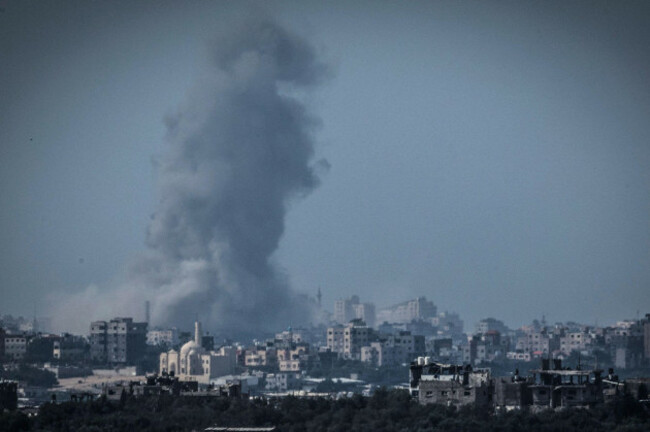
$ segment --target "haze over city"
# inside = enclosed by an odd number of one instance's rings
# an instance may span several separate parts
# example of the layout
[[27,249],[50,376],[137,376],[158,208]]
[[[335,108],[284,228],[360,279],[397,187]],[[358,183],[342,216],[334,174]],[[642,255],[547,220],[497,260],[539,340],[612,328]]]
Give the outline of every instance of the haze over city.
[[305,317],[287,315],[269,305],[300,314],[301,294],[314,296],[320,286],[325,306],[353,293],[382,306],[423,295],[471,322],[495,315],[513,327],[545,314],[547,321],[609,322],[650,310],[650,98],[649,5],[644,2],[432,2],[328,2],[225,3],[221,2],[28,2],[7,0],[1,5],[0,20],[0,202],[0,313],[50,316],[68,330],[86,330],[91,319],[142,315],[144,299],[152,301],[155,323],[191,322],[197,317],[220,326],[241,314],[282,326]]

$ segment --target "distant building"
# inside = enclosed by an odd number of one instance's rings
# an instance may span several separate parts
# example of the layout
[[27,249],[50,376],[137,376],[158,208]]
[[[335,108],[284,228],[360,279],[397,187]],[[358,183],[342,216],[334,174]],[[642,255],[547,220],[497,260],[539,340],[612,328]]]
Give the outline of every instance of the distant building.
[[414,320],[429,320],[435,317],[437,313],[437,309],[433,302],[426,300],[426,297],[418,297],[418,298],[392,306],[388,308],[381,310],[377,316],[379,322],[400,323],[409,323]]
[[373,303],[360,303],[359,296],[354,295],[349,298],[335,301],[334,310],[334,322],[345,325],[350,321],[356,319],[362,320],[370,327],[374,327],[375,323],[375,307]]
[[370,328],[361,320],[353,320],[345,326],[336,326],[328,328],[327,333],[327,348],[336,353],[341,357],[348,359],[361,360],[361,348],[368,345],[374,337],[374,331]]
[[532,408],[534,412],[546,409],[550,409],[577,407],[588,407],[603,402],[603,383],[601,377],[602,370],[572,370],[562,368],[562,361],[558,359],[553,359],[554,369],[550,369],[550,359],[542,359],[542,369],[532,370],[534,383],[530,386],[532,393]]
[[143,322],[141,323],[133,322],[133,318],[115,318],[108,322],[104,321],[91,322],[90,342],[91,344],[90,350],[91,360],[98,362],[109,363],[133,363],[143,356],[145,352],[146,346],[147,323]]
[[1,326],[0,328],[0,362],[4,359],[5,353],[5,335],[6,335],[5,331]]
[[181,347],[180,351],[172,350],[165,353],[161,353],[159,359],[159,370],[161,375],[165,373],[172,374],[178,377],[182,381],[196,381],[203,384],[209,384],[211,379],[230,374],[234,372],[236,364],[236,349],[233,347],[222,347],[216,351],[208,351],[201,346],[202,335],[200,322],[195,322],[195,335],[194,340],[187,342]]
[[571,332],[567,332],[564,336],[560,337],[560,349],[561,353],[567,356],[573,351],[577,351],[579,352],[585,350],[591,344],[591,339],[587,332],[581,331],[573,331]]
[[375,311],[375,305],[372,303],[361,303],[354,306],[355,318],[364,321],[368,327],[373,328],[375,325],[376,314]]
[[547,356],[550,351],[550,336],[546,330],[539,330],[533,327],[526,329],[525,333],[517,338],[515,351],[530,353],[534,357]]
[[163,345],[171,347],[177,345],[179,342],[179,333],[177,328],[174,327],[169,329],[159,329],[149,330],[147,333],[147,345],[157,346],[159,345]]
[[329,350],[334,353],[343,353],[344,347],[344,325],[336,325],[327,329],[327,338],[326,343]]
[[278,373],[270,374],[266,375],[266,385],[265,389],[268,391],[283,392],[290,390],[296,390],[301,388],[302,381],[300,373],[283,372]]
[[500,377],[495,379],[494,384],[494,405],[497,412],[505,412],[513,410],[527,410],[533,403],[531,384],[532,385],[534,381],[519,376],[518,369],[513,377]]
[[419,335],[414,335],[407,331],[394,335],[388,335],[375,342],[370,342],[370,344],[361,348],[361,356],[360,360],[378,366],[394,366],[407,363],[415,356],[424,354],[425,350],[425,340],[423,336]]
[[290,328],[289,329],[279,333],[275,333],[275,341],[278,345],[285,346],[291,346],[292,344],[303,343],[303,331],[296,331]]
[[490,331],[497,331],[501,334],[505,335],[509,332],[509,328],[501,321],[494,318],[486,318],[481,320],[476,324],[475,329],[475,333],[480,334],[484,334]]
[[506,353],[506,358],[509,360],[515,360],[519,361],[530,362],[532,358],[530,352],[524,352],[510,351]]
[[491,406],[493,393],[492,382],[489,369],[474,369],[470,366],[449,365],[433,362],[427,357],[418,357],[416,361],[411,363],[410,370],[410,389],[411,395],[417,398],[420,404],[442,404],[448,406],[458,406],[469,405],[482,408],[487,408]]
[[277,357],[277,351],[274,347],[260,346],[256,346],[245,351],[244,364],[245,366],[250,367],[275,366],[278,360]]
[[15,360],[20,360],[24,358],[27,352],[28,339],[27,335],[23,334],[6,334],[4,337],[4,355],[6,359]]
[[445,311],[438,313],[435,317],[431,319],[432,324],[438,328],[438,335],[441,336],[456,338],[462,336],[464,329],[464,323],[457,313]]
[[650,360],[650,314],[646,314],[645,318],[643,321],[643,355],[646,360]]
[[351,359],[360,360],[361,347],[368,345],[373,334],[372,330],[360,320],[356,321],[353,321],[344,328],[343,335],[343,357],[347,359]]
[[74,362],[84,360],[88,352],[89,345],[83,337],[68,334],[64,334],[57,340],[53,341],[53,355],[54,360],[65,362]]

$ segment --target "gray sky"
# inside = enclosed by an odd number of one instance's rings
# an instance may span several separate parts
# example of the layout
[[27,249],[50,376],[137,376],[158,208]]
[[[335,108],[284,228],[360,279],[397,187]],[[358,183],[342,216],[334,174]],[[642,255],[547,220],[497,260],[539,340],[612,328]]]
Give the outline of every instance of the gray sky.
[[[515,327],[545,313],[547,319],[605,323],[650,311],[650,19],[648,2],[360,2],[322,3],[297,1],[264,3],[277,22],[307,39],[333,71],[331,79],[303,100],[322,123],[316,134],[316,159],[326,158],[331,167],[317,189],[304,199],[293,201],[285,222],[285,232],[273,260],[285,270],[295,290],[312,294],[321,285],[326,305],[354,292],[380,306],[424,294],[442,309],[456,310],[469,322],[492,315]],[[217,2],[19,1],[5,0],[0,8],[0,313],[30,314],[48,315],[48,298],[82,292],[92,285],[108,291],[145,249],[145,234],[158,202],[154,162],[165,152],[165,117],[177,111],[200,74],[210,40],[234,19],[257,7]]]

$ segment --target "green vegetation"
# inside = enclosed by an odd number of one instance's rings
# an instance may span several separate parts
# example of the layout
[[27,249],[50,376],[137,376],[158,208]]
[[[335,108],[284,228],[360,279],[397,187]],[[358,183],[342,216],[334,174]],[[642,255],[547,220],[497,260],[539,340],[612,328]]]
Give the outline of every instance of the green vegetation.
[[29,365],[21,363],[17,368],[8,368],[6,369],[0,366],[0,378],[23,382],[30,386],[51,387],[58,384],[58,381],[55,374],[49,371],[36,368]]
[[493,431],[530,432],[563,431],[646,431],[650,429],[650,416],[646,408],[631,399],[624,399],[612,404],[588,410],[569,410],[557,413],[547,412],[536,415],[519,412],[496,415],[468,408],[457,409],[440,406],[421,406],[414,402],[405,391],[379,389],[370,399],[359,396],[341,400],[285,398],[276,401],[215,398],[177,397],[164,396],[135,399],[125,394],[123,401],[110,402],[102,399],[84,403],[45,404],[36,418],[28,418],[20,413],[4,414],[0,416],[0,430],[9,432],[18,431],[76,431],[80,432],[99,431],[200,431],[209,426],[277,426],[279,431],[321,431],[325,432],[352,431],[460,431],[474,432]]

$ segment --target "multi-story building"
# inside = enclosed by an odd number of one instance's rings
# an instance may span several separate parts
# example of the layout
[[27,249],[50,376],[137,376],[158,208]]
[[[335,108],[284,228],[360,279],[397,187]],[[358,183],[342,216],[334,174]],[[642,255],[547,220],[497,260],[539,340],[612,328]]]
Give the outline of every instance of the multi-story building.
[[646,360],[650,360],[650,314],[646,314],[645,318],[643,321],[643,355]]
[[334,310],[334,321],[340,324],[346,324],[351,320],[356,318],[356,314],[352,306],[359,303],[359,297],[355,295],[351,297],[346,299],[340,299],[335,301]]
[[560,337],[560,350],[563,355],[568,356],[573,351],[584,351],[590,345],[591,339],[586,332],[578,331],[574,331],[572,332],[568,332],[562,337]]
[[537,330],[532,327],[530,328],[526,328],[525,333],[517,338],[516,347],[516,351],[530,353],[531,355],[539,357],[548,355],[550,351],[550,345],[551,343],[550,338],[546,330]]
[[168,329],[156,329],[147,331],[147,345],[154,345],[152,346],[165,345],[170,347],[179,344],[179,333],[177,328],[175,327]]
[[290,349],[281,349],[277,351],[278,361],[278,369],[283,372],[288,371],[292,371],[294,372],[303,370],[307,367],[309,360],[309,346],[306,344],[301,344]]
[[492,401],[493,387],[489,369],[474,369],[470,366],[450,365],[431,362],[428,357],[418,357],[416,361],[411,363],[410,370],[410,394],[417,398],[420,404],[441,404],[449,406],[458,406],[469,405],[479,408],[486,408],[490,406]]
[[132,318],[115,318],[109,322],[103,321],[91,322],[91,329],[90,337],[91,345],[91,359],[98,362],[119,363],[132,363],[143,356],[146,348],[147,322],[140,323],[134,322]]
[[509,333],[508,327],[501,321],[494,318],[486,318],[481,320],[476,324],[475,329],[475,333],[480,334],[484,334],[490,331],[496,331],[503,335]]
[[349,298],[335,301],[334,310],[334,321],[345,326],[350,320],[358,319],[362,320],[370,327],[374,327],[375,321],[375,307],[373,303],[360,303],[359,296],[354,295]]
[[5,358],[13,360],[20,360],[24,358],[27,351],[28,337],[24,334],[8,334],[4,336],[4,352]]
[[63,334],[61,337],[53,341],[53,359],[59,361],[80,361],[86,358],[88,347],[87,341],[81,336],[75,336],[68,334]]
[[376,366],[393,366],[405,363],[409,363],[410,359],[416,356],[424,354],[425,350],[425,341],[423,336],[419,335],[414,335],[407,331],[394,335],[387,335],[378,341],[372,342],[367,346],[361,347],[361,361],[370,363]]
[[426,300],[426,297],[418,297],[418,298],[392,306],[381,311],[380,312],[377,317],[379,322],[409,323],[414,320],[429,320],[435,317],[437,312],[437,309],[433,302]]
[[438,313],[436,317],[431,318],[431,323],[438,328],[438,336],[445,337],[451,337],[455,339],[462,337],[464,327],[464,323],[457,313],[445,311]]
[[327,329],[327,348],[336,353],[341,357],[348,359],[355,359],[359,360],[361,357],[361,348],[368,345],[374,336],[373,330],[366,325],[362,320],[353,320],[345,326],[338,325]]
[[279,346],[291,346],[292,344],[303,343],[303,333],[300,331],[296,331],[290,328],[289,329],[275,335],[275,343]]
[[260,346],[259,346],[245,350],[244,365],[250,367],[271,366],[275,366],[277,363],[277,353],[275,348],[272,347]]
[[345,327],[343,333],[343,358],[359,360],[361,353],[361,348],[369,344],[373,335],[372,329],[365,325],[366,324],[359,320],[357,321],[353,321],[346,326]]
[[360,303],[353,306],[355,318],[364,321],[368,327],[373,328],[375,325],[375,307],[373,303]]
[[92,361],[103,363],[107,362],[107,333],[108,323],[105,321],[96,321],[91,323],[90,334],[90,356]]
[[331,352],[336,353],[342,353],[344,348],[344,326],[340,325],[336,325],[327,329],[327,347]]
[[282,372],[280,373],[268,374],[266,377],[266,384],[265,389],[268,391],[284,392],[291,390],[300,389],[302,381],[300,373]]

